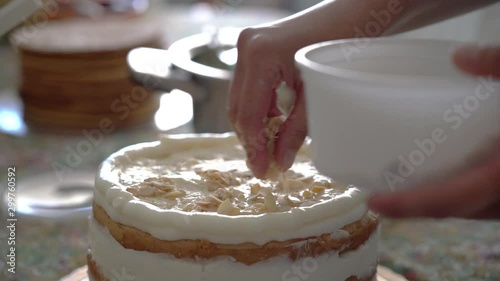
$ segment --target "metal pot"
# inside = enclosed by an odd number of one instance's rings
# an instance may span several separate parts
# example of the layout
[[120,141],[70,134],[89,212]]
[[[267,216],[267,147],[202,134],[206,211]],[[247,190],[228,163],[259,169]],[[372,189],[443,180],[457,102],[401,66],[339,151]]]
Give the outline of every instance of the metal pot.
[[187,92],[192,96],[194,109],[194,128],[197,133],[219,133],[233,130],[232,129],[226,114],[227,101],[230,82],[232,75],[232,68],[236,62],[237,55],[235,47],[240,29],[224,28],[216,34],[203,33],[184,38],[172,44],[168,50],[145,48],[134,49],[129,54],[127,60],[135,80],[144,85],[147,89],[169,91],[177,89]]

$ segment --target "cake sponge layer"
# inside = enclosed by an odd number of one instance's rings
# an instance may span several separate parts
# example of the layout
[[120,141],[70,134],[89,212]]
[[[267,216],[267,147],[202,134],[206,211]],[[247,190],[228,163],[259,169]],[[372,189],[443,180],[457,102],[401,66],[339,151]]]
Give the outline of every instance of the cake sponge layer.
[[113,221],[100,206],[94,204],[93,211],[95,221],[107,230],[114,239],[124,248],[155,253],[162,253],[169,254],[177,258],[195,260],[200,259],[212,259],[220,257],[229,257],[237,262],[250,265],[281,256],[286,256],[292,261],[307,257],[317,257],[328,252],[337,252],[341,256],[357,249],[367,241],[377,229],[377,219],[374,214],[368,213],[361,219],[343,227],[333,233],[326,233],[311,237],[298,238],[285,241],[270,241],[263,245],[248,242],[239,244],[224,244],[212,243],[205,239],[187,240],[161,240],[136,228]]

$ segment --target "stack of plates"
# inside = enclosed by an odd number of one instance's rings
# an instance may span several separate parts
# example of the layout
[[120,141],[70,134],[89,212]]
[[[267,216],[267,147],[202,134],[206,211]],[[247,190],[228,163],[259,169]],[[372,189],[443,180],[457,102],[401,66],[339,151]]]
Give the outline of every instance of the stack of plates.
[[74,129],[97,128],[102,127],[103,120],[114,127],[127,127],[150,121],[159,106],[159,100],[152,92],[132,81],[126,61],[126,55],[131,49],[144,46],[151,47],[161,47],[162,30],[153,22],[137,17],[118,16],[113,18],[97,19],[78,19],[55,21],[38,25],[21,27],[12,34],[13,46],[19,51],[21,67],[19,92],[24,105],[24,119],[29,126],[53,129]]

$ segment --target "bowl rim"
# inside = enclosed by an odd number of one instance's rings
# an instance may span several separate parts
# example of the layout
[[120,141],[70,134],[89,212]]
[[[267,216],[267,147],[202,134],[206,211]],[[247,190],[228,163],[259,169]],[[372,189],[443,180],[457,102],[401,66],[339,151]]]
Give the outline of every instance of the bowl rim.
[[[312,52],[327,48],[337,47],[341,45],[353,45],[361,38],[352,38],[350,39],[345,39],[328,41],[317,43],[304,47],[295,53],[295,63],[302,71],[311,71],[326,77],[339,79],[343,82],[354,82],[358,84],[379,85],[397,85],[401,86],[416,85],[419,87],[434,87],[432,88],[449,87],[450,82],[456,85],[470,85],[479,83],[476,77],[467,75],[465,72],[462,77],[440,77],[400,75],[395,80],[396,74],[383,74],[354,70],[348,70],[333,66],[326,65],[313,60],[309,57]],[[378,38],[365,38],[371,40],[371,46],[391,45],[416,46],[434,44],[432,45],[443,44],[447,44],[450,50],[463,43],[458,41],[435,39],[413,39],[384,37]]]

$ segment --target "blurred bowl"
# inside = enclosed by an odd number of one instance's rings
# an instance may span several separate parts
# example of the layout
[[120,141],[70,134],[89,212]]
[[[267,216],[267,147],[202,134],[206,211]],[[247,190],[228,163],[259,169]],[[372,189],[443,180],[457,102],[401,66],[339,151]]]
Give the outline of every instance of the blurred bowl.
[[392,38],[362,39],[333,41],[312,45],[300,50],[295,57],[305,84],[309,131],[312,141],[313,160],[319,171],[340,181],[372,189],[377,188],[392,189],[411,186],[445,177],[467,167],[476,156],[480,155],[500,137],[500,84],[488,78],[476,78],[465,75],[456,69],[451,60],[451,52],[458,43],[448,41]]
[[149,89],[158,89],[166,91],[178,89],[190,94],[193,100],[194,115],[193,120],[194,128],[197,133],[221,133],[231,131],[231,126],[227,117],[226,108],[233,65],[225,63],[221,58],[225,55],[227,60],[236,62],[237,54],[235,47],[240,29],[230,28],[223,28],[216,34],[202,33],[183,38],[173,43],[168,50],[149,48],[138,48],[131,51],[127,57],[128,66],[135,80]]

